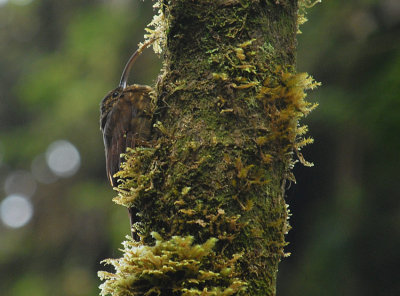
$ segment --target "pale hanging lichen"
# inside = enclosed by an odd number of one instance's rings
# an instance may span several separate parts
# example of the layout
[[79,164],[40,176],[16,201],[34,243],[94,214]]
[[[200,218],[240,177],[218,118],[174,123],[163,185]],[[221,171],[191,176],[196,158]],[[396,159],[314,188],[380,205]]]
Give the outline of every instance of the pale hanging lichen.
[[[144,30],[148,33],[144,34],[145,42],[155,39],[153,46],[154,52],[157,54],[161,54],[165,45],[166,39],[166,32],[167,24],[165,16],[162,7],[163,7],[161,1],[157,1],[152,7],[157,10],[157,13],[154,15],[152,20]],[[139,44],[140,47],[143,44]]]
[[144,244],[132,241],[129,237],[123,243],[123,257],[116,259],[106,259],[101,262],[114,266],[115,273],[99,271],[98,276],[104,281],[99,287],[103,296],[110,295],[117,296],[154,295],[211,296],[221,296],[238,295],[245,290],[245,283],[236,276],[235,263],[242,255],[236,254],[229,260],[223,259],[212,251],[218,239],[212,237],[202,244],[193,244],[194,237],[190,236],[183,237],[175,236],[169,240],[165,240],[157,233],[153,232],[152,236],[155,240],[155,246],[142,245]]
[[307,9],[311,8],[318,3],[319,3],[323,0],[299,0],[298,3],[299,8],[298,9],[297,29],[297,33],[300,34],[303,32],[298,28],[308,20],[306,16],[307,12]]

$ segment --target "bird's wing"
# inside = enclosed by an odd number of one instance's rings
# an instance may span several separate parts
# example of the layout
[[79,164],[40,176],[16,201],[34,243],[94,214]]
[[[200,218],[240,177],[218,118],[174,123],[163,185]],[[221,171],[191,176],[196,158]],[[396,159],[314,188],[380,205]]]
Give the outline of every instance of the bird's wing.
[[125,153],[127,147],[133,148],[148,140],[150,136],[151,122],[151,116],[149,115],[150,101],[150,97],[148,93],[143,91],[135,92],[128,91],[123,93],[116,103],[113,106],[110,112],[106,116],[103,132],[103,137],[105,148],[107,176],[113,186],[117,185],[116,179],[112,176],[120,170],[121,158],[121,153]]
[[133,94],[130,98],[135,100],[131,100],[131,116],[129,124],[129,128],[126,135],[126,146],[132,148],[138,146],[143,146],[144,142],[149,141],[151,130],[151,116],[149,115],[150,103],[150,97],[148,92],[141,91]]
[[113,186],[117,186],[116,179],[112,176],[119,171],[121,162],[121,153],[126,153],[127,141],[127,134],[130,130],[130,123],[132,116],[131,110],[132,106],[128,101],[118,100],[115,104],[112,109],[107,115],[103,131],[103,138],[105,147],[106,163],[106,168],[108,179]]

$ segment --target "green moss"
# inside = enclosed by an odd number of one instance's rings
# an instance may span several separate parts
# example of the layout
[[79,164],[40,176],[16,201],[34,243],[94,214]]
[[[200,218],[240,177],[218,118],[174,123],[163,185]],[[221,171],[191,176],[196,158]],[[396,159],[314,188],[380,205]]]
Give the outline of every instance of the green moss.
[[[306,94],[305,91],[309,89],[313,89],[321,84],[314,81],[312,77],[305,73],[294,74],[289,72],[286,72],[278,68],[275,73],[264,80],[263,85],[257,94],[257,98],[261,101],[265,112],[270,118],[268,124],[269,132],[263,137],[257,138],[257,142],[261,148],[267,146],[266,152],[270,153],[266,159],[269,163],[275,157],[282,159],[287,158],[287,154],[293,151],[297,154],[299,160],[303,165],[312,166],[312,164],[304,160],[300,152],[302,147],[313,142],[312,138],[307,138],[304,136],[307,131],[307,126],[303,125],[299,125],[299,120],[307,115],[319,105],[305,101]],[[295,163],[291,161],[287,163],[289,169]]]
[[245,283],[236,276],[235,265],[241,254],[236,254],[228,260],[216,254],[212,251],[218,239],[212,238],[208,239],[203,245],[193,245],[194,238],[190,236],[184,237],[175,236],[166,241],[157,233],[152,232],[155,241],[155,245],[149,246],[134,242],[130,239],[123,243],[124,257],[117,259],[106,259],[102,263],[113,265],[115,273],[100,271],[99,276],[104,282],[100,287],[102,295],[132,296],[137,295],[172,295],[192,296],[196,295],[209,296],[226,296],[243,294],[246,288]]

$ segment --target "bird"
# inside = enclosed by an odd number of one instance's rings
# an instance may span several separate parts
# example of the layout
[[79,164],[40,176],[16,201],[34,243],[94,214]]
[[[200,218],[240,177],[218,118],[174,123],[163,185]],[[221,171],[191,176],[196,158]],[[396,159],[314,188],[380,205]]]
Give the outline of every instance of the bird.
[[[129,74],[135,61],[145,48],[155,41],[153,39],[146,42],[134,52],[128,61],[122,73],[119,85],[108,93],[102,100],[100,106],[100,129],[102,133],[105,150],[106,168],[107,177],[112,187],[117,187],[119,182],[113,175],[119,171],[122,160],[121,154],[126,152],[127,148],[139,147],[149,141],[151,136],[152,117],[151,112],[151,98],[150,93],[153,89],[149,86],[135,84],[127,85]],[[137,216],[138,212],[138,208],[132,207],[128,209],[133,240],[139,241],[140,238],[132,228],[133,224],[139,221]]]

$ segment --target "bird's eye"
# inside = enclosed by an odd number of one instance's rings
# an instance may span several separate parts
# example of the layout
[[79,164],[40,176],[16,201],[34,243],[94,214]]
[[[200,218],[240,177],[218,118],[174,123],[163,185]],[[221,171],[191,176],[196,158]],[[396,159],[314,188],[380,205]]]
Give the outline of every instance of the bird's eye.
[[113,98],[114,96],[114,98],[118,96],[120,94],[118,92],[114,92],[112,95]]

